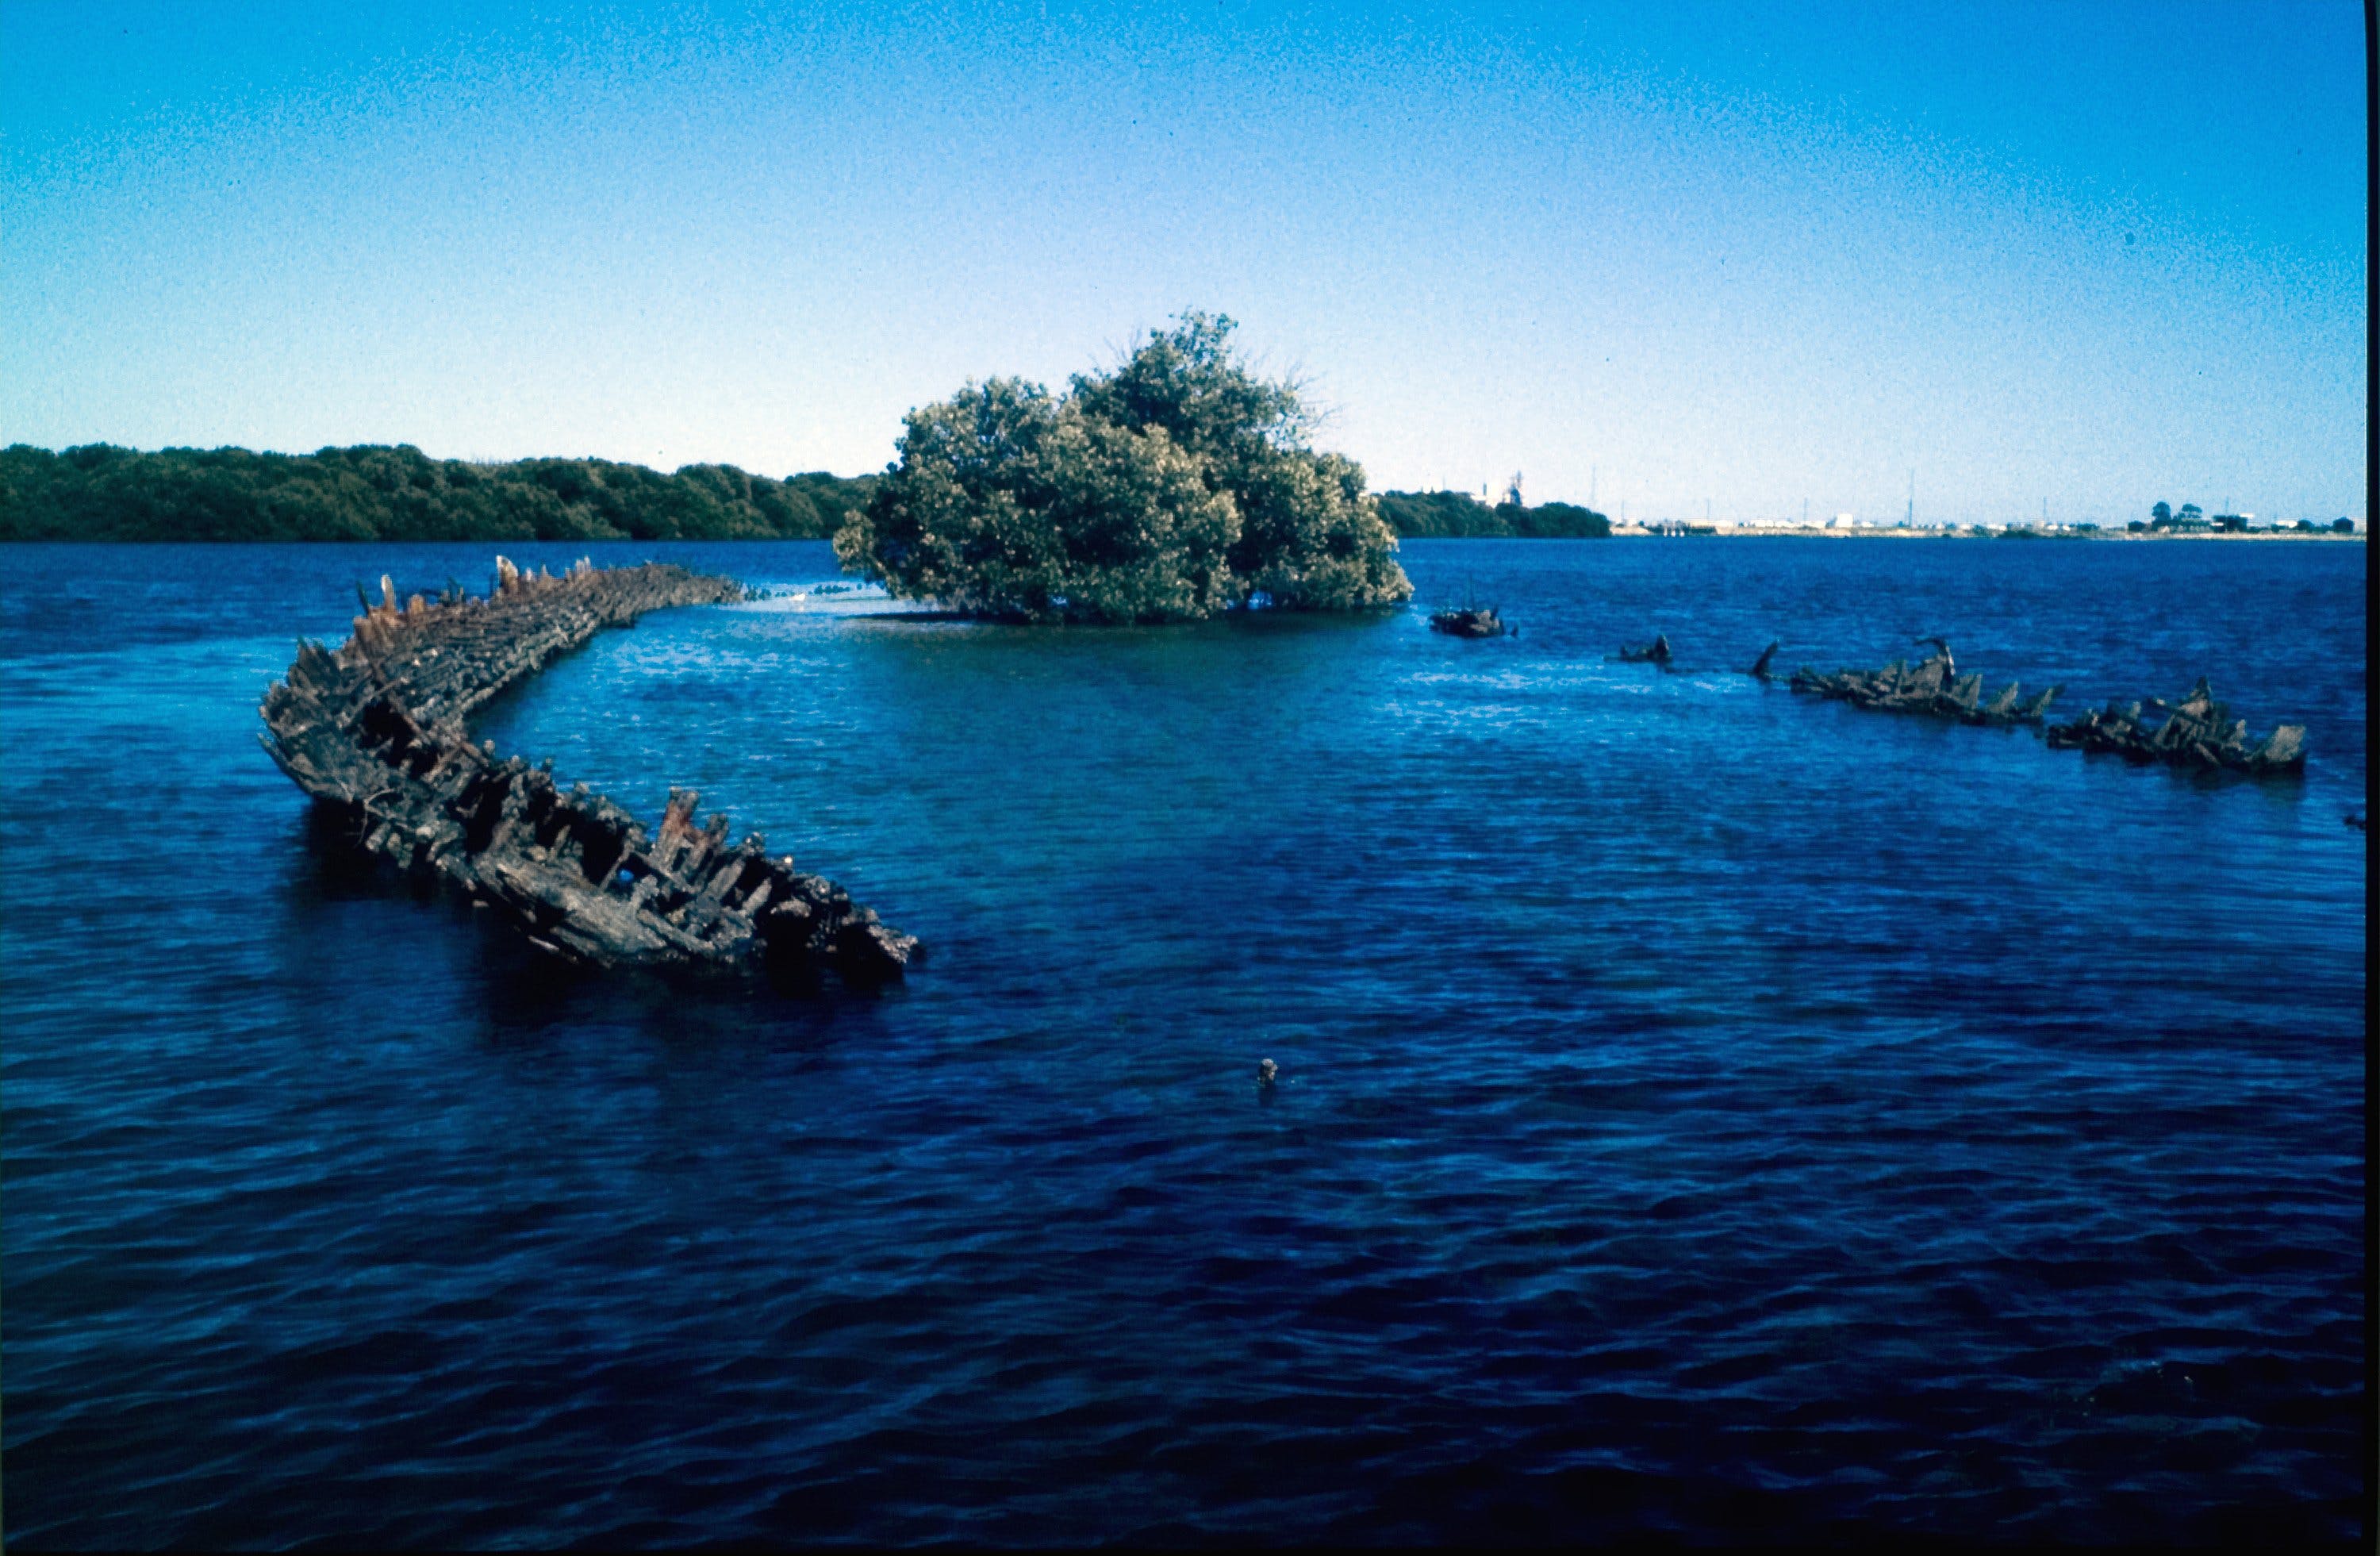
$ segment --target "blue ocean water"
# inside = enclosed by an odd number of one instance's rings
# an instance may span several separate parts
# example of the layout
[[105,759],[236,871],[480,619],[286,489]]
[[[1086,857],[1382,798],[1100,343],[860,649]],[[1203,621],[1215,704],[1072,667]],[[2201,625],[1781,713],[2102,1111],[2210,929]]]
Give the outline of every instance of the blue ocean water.
[[[651,817],[680,783],[929,942],[930,960],[884,995],[788,1000],[556,975],[464,906],[353,870],[310,845],[306,805],[257,747],[255,702],[303,635],[343,637],[357,578],[485,587],[489,547],[12,547],[0,551],[0,1198],[6,1538],[15,1545],[1548,1540],[1942,1535],[2003,1539],[2365,1538],[2365,880],[2366,636],[2362,545],[1694,541],[1408,543],[1416,609],[1361,622],[1259,617],[1180,630],[1038,630],[897,618],[879,598],[807,592],[833,575],[822,544],[505,547],[530,561],[674,559],[804,596],[660,614],[595,643],[487,711],[483,733]],[[2299,783],[2211,782],[1800,699],[1730,672],[1779,638],[1779,667],[1879,663],[1939,632],[1990,682],[2066,683],[2061,708],[2180,691],[2202,673],[2254,728],[2302,721],[2313,755]],[[1500,602],[1519,638],[1465,644],[1427,632],[1421,609],[1469,588]],[[1604,657],[1660,630],[1678,649],[1676,674]]]

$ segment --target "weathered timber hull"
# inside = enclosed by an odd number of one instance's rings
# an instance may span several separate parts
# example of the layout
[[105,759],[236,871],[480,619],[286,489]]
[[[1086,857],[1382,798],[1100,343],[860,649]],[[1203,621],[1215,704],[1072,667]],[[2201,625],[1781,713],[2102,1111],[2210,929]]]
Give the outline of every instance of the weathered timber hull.
[[2208,771],[2230,771],[2262,778],[2302,773],[2306,756],[2303,726],[2284,723],[2260,743],[2249,735],[2245,720],[2230,718],[2227,706],[2214,699],[2207,680],[2202,677],[2179,705],[2168,709],[2163,720],[2144,719],[2143,704],[2136,702],[2119,711],[2112,702],[2105,711],[2088,711],[2073,722],[2046,730],[2047,743],[2054,747],[2118,755],[2130,761]]
[[[2245,721],[2231,718],[2203,678],[2162,720],[2144,719],[2142,703],[2087,713],[2067,723],[2044,728],[2047,746],[2119,755],[2131,761],[2270,777],[2301,773],[2306,757],[2303,726],[2284,723],[2260,743],[2249,735]],[[1791,676],[1791,690],[1868,709],[1985,725],[2040,724],[2060,687],[2054,687],[2028,700],[2013,682],[1987,702],[1982,699],[1980,675],[1958,675],[1946,649],[1912,668],[1898,660],[1879,670],[1843,670],[1826,675],[1804,666]]]
[[1849,702],[1855,707],[1985,726],[2040,723],[2061,687],[2055,686],[2029,699],[2021,699],[2021,686],[2012,682],[1986,702],[1982,696],[1983,679],[1981,674],[1958,675],[1947,652],[1929,657],[1912,669],[1898,660],[1879,670],[1847,669],[1825,675],[1804,665],[1793,675],[1789,685],[1794,692]]
[[472,741],[463,721],[472,710],[608,626],[626,625],[649,610],[740,599],[740,585],[664,565],[599,571],[584,563],[561,577],[522,576],[501,558],[498,593],[485,599],[412,600],[400,609],[383,578],[383,604],[357,618],[354,636],[335,651],[309,641],[263,700],[264,745],[281,769],[334,818],[339,833],[364,852],[439,879],[507,916],[536,946],[566,960],[597,966],[677,966],[761,973],[799,982],[826,970],[862,987],[898,977],[919,948],[829,881],[769,855],[757,833],[731,846],[724,817],[696,825],[697,795],[673,790],[657,836],[583,784],[563,793],[549,772]]

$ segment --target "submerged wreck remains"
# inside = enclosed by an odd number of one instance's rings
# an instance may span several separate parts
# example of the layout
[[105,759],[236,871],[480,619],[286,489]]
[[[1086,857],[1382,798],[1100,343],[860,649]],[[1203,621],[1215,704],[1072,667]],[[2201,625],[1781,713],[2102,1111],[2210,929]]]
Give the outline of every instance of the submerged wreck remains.
[[2046,742],[2052,747],[2116,753],[2134,762],[2237,772],[2260,776],[2302,772],[2305,760],[2304,728],[2294,724],[2278,725],[2262,743],[2250,739],[2245,719],[2231,719],[2226,705],[2214,699],[2208,681],[2203,675],[2177,707],[2153,698],[2150,705],[2166,712],[2161,721],[2145,718],[2140,701],[2119,711],[2112,702],[2104,712],[2087,712],[2073,722],[2046,730]]
[[584,559],[564,576],[528,575],[499,556],[496,592],[474,599],[451,585],[434,602],[417,593],[400,607],[390,581],[336,651],[310,641],[261,704],[272,758],[364,852],[444,881],[517,922],[536,947],[570,962],[597,966],[685,966],[760,972],[798,984],[829,968],[848,984],[868,987],[899,976],[919,947],[830,881],[768,855],[758,833],[730,845],[725,817],[696,824],[697,794],[673,790],[657,835],[582,784],[560,792],[550,772],[472,741],[464,722],[476,708],[609,626],[626,625],[651,609],[742,599],[741,585],[663,564],[600,571]]
[[1494,606],[1466,606],[1438,611],[1429,616],[1429,626],[1432,631],[1466,638],[1478,638],[1504,636],[1508,629]]
[[1926,716],[1970,724],[1998,726],[2042,723],[2047,707],[2062,688],[2055,685],[2029,700],[2020,700],[2021,687],[2013,682],[1986,702],[1982,697],[1983,676],[1978,673],[1960,676],[1947,642],[1934,638],[1936,651],[1913,668],[1898,660],[1879,670],[1846,669],[1824,675],[1804,665],[1790,680],[1792,691],[1848,701],[1859,708]]
[[[2302,772],[2305,761],[2304,728],[2295,724],[2281,724],[2261,743],[2251,738],[2244,720],[2231,718],[2203,676],[2177,707],[2154,699],[2148,705],[2164,712],[2162,720],[2144,716],[2142,703],[2094,712],[2043,731],[2048,747],[2115,753],[2135,762],[2271,776]],[[1959,675],[1947,641],[1934,637],[1935,652],[1912,669],[1898,660],[1881,670],[1845,670],[1824,675],[1804,665],[1791,676],[1791,689],[1881,711],[1921,714],[1972,724],[2042,723],[2047,706],[2062,688],[2055,686],[2030,700],[2020,700],[2020,687],[2013,682],[1987,702],[1981,699],[1981,675]],[[1775,648],[1773,644],[1752,672],[1759,675]]]

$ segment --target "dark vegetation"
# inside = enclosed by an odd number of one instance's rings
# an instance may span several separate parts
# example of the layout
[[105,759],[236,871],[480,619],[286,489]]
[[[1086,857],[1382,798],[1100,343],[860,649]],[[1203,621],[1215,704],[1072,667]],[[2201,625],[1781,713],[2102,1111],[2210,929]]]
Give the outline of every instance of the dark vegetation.
[[967,614],[1036,622],[1150,623],[1196,619],[1258,604],[1284,610],[1346,611],[1394,604],[1412,593],[1360,465],[1309,445],[1313,418],[1292,382],[1258,378],[1230,346],[1230,318],[1192,312],[1146,340],[1110,373],[1075,375],[1063,395],[1013,377],[968,383],[950,399],[910,412],[892,466],[868,502],[834,537],[839,561],[905,598],[929,600]]
[[1612,530],[1607,516],[1580,505],[1557,502],[1530,506],[1506,502],[1491,507],[1460,492],[1384,492],[1377,497],[1380,515],[1400,538],[1608,538]]
[[443,541],[666,539],[817,539],[831,536],[849,510],[864,505],[876,481],[813,472],[779,481],[722,465],[688,465],[673,473],[597,459],[534,458],[498,464],[431,459],[412,445],[325,448],[310,456],[174,448],[149,454],[99,444],[55,453],[21,444],[0,451],[0,541]]
[[[2185,503],[2177,510],[2162,500],[2154,504],[2149,521],[2131,520],[2125,526],[2129,532],[2192,534],[2212,532],[2250,533],[2264,532],[2245,516],[2235,514],[2205,515],[2197,504]],[[2356,532],[2354,521],[2343,516],[2325,526],[2301,517],[2289,527],[2293,532],[2311,533],[2324,529],[2345,536]],[[2266,528],[2277,532],[2283,528],[2277,521]]]
[[[172,447],[149,454],[104,444],[55,452],[19,444],[0,451],[0,541],[362,541],[828,539],[868,503],[881,478],[810,472],[776,480],[722,465],[686,465],[674,473],[593,458],[534,458],[498,463],[431,459],[413,445],[327,447],[309,456]],[[1612,530],[1607,516],[1576,504],[1487,504],[1463,492],[1439,491],[1358,496],[1394,538],[1607,538]],[[2124,525],[2132,534],[2254,530],[2245,517],[2157,502],[2149,517]],[[2298,532],[2355,533],[2352,518],[2323,524],[2301,518],[2285,527]],[[1978,525],[1974,533],[2031,535],[2026,526],[1998,532]],[[1257,391],[1293,392],[1248,381]],[[990,384],[961,395],[994,394]]]

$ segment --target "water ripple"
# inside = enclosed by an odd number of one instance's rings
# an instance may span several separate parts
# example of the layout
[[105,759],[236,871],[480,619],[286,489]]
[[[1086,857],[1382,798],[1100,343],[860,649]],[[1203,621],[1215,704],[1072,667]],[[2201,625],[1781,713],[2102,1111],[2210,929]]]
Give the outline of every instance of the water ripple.
[[[6,1537],[30,1549],[100,1545],[1257,1542],[1917,1538],[2283,1543],[2364,1531],[2364,845],[2338,822],[2364,789],[2362,548],[1731,543],[1409,545],[1424,599],[1470,576],[1524,626],[1520,640],[1454,644],[1419,617],[1054,633],[903,619],[845,594],[666,614],[601,640],[488,711],[487,732],[650,815],[682,783],[928,939],[934,960],[884,997],[765,1002],[553,974],[463,907],[348,872],[310,852],[301,802],[253,744],[253,703],[298,635],[338,636],[350,576],[480,577],[471,548],[12,548],[0,561],[0,1100],[6,1137]],[[1776,636],[1788,662],[1874,663],[1943,631],[1974,666],[2092,700],[2178,689],[2203,672],[2255,723],[2305,721],[2315,758],[2299,785],[2213,784],[2042,750],[2037,738],[1862,716],[1725,673]],[[795,590],[831,578],[823,546],[614,547]],[[1658,629],[1682,655],[1671,676],[1603,657]],[[2200,603],[2144,619],[2143,592]]]

